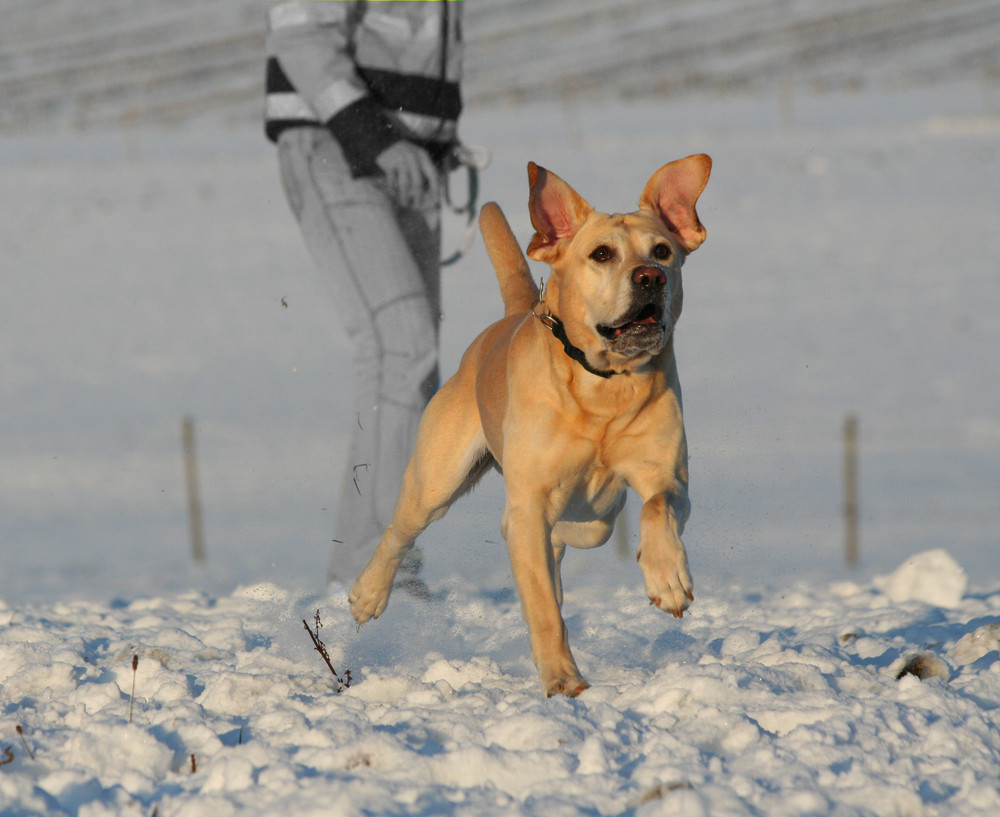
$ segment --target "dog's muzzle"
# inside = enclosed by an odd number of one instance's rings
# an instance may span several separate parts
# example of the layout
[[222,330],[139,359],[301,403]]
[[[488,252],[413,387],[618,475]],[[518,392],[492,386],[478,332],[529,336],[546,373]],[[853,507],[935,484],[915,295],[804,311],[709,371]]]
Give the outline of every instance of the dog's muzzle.
[[596,330],[604,338],[606,348],[613,353],[629,356],[657,351],[665,342],[667,335],[665,316],[665,305],[667,301],[667,276],[662,268],[650,265],[635,268],[632,273],[633,293],[633,303],[629,310],[614,323],[598,325]]

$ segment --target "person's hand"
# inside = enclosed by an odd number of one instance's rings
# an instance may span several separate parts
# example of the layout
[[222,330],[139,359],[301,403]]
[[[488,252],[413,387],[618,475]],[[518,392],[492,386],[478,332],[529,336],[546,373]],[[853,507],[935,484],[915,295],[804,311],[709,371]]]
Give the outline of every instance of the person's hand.
[[414,143],[405,140],[394,143],[376,157],[376,163],[385,175],[388,185],[398,202],[405,207],[426,207],[436,205],[439,200],[439,178],[437,169],[429,155],[426,151]]

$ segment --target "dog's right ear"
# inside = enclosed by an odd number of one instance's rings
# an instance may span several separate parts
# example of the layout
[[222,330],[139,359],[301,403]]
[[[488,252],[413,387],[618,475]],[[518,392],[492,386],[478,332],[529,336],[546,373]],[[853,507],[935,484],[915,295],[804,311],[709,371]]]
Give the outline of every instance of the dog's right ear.
[[685,250],[690,253],[697,249],[705,239],[706,232],[697,215],[696,204],[707,183],[713,163],[708,155],[697,154],[664,165],[652,176],[640,198],[640,207],[654,212],[675,235]]
[[558,246],[561,241],[572,237],[593,209],[573,188],[556,175],[530,161],[528,167],[530,192],[529,201],[529,210],[532,224],[536,231],[527,248],[528,256],[538,261],[552,264],[558,256]]

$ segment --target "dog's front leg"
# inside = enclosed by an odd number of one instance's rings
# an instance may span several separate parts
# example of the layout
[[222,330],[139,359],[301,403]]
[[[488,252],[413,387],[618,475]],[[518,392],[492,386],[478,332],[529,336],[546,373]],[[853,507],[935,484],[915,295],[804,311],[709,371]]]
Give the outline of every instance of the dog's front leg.
[[550,527],[544,516],[545,500],[542,496],[521,504],[514,497],[509,499],[504,521],[504,532],[524,617],[528,626],[532,655],[547,697],[561,693],[573,698],[589,687],[582,677],[571,653],[557,595],[556,556],[550,542]]
[[646,590],[652,604],[680,618],[693,599],[693,587],[685,549],[681,537],[688,507],[685,492],[684,496],[667,493],[657,493],[645,500],[640,515],[640,543],[637,558],[644,577]]

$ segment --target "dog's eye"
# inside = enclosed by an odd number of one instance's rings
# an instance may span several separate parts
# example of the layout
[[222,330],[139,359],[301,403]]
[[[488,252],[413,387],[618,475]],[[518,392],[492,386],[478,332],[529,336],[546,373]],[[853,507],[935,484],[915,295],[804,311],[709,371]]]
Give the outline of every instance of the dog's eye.
[[661,261],[665,261],[670,259],[673,253],[669,244],[664,243],[660,243],[655,245],[652,253],[654,258]]
[[615,256],[614,251],[606,245],[600,245],[590,253],[590,259],[598,263],[604,264],[613,260]]

